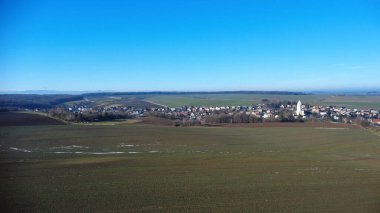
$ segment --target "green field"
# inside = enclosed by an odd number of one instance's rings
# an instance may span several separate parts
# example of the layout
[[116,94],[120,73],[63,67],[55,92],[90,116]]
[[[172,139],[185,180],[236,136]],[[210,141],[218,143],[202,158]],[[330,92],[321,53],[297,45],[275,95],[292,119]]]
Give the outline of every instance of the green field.
[[362,129],[272,128],[182,128],[136,125],[96,126],[63,125],[59,126],[34,126],[0,127],[0,137],[1,199],[0,204],[1,212],[380,212],[380,137]]
[[380,109],[380,96],[343,96],[321,95],[281,95],[259,94],[199,94],[195,95],[159,95],[148,97],[145,99],[153,102],[173,107],[186,105],[203,106],[242,105],[249,105],[261,103],[261,99],[297,101],[300,100],[305,103],[316,105],[323,105],[327,106],[331,105],[344,106],[352,108],[360,108],[358,109],[369,108]]

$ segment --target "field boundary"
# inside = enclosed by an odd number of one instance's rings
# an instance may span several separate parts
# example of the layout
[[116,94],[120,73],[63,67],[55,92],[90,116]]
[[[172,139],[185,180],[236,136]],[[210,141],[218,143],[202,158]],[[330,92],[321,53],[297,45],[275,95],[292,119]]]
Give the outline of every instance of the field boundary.
[[168,106],[158,103],[155,102],[148,99],[145,99],[143,100],[149,103],[157,105],[163,107],[168,107]]

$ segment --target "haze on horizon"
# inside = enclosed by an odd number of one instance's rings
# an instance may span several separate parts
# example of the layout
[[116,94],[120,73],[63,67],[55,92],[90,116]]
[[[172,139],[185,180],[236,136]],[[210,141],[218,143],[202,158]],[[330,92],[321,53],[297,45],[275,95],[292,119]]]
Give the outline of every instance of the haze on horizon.
[[380,59],[380,2],[375,0],[302,1],[222,1],[216,0],[202,1],[198,0],[190,1],[96,1],[0,0],[0,91],[41,90],[84,91],[112,90],[117,91],[182,91],[245,90],[277,90],[298,91],[302,90],[379,89]]

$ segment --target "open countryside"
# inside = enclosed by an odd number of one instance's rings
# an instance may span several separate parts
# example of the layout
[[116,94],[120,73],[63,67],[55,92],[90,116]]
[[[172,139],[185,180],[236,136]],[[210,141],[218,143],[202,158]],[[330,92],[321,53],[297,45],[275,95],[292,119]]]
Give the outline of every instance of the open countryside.
[[115,212],[119,211],[134,212],[231,212],[237,209],[250,212],[375,212],[379,210],[380,188],[380,137],[364,129],[332,128],[281,128],[277,127],[261,128],[179,128],[140,124],[128,124],[113,126],[75,126],[71,125],[2,127],[0,132],[1,136],[1,169],[3,173],[0,181],[7,187],[1,191],[1,206],[8,212]]
[[358,95],[354,96],[322,95],[309,94],[301,95],[271,95],[263,94],[265,95],[255,94],[214,94],[210,95],[204,94],[199,94],[195,95],[159,95],[146,98],[146,100],[172,107],[185,106],[183,105],[196,106],[207,106],[240,105],[259,104],[262,99],[277,100],[281,101],[286,100],[295,101],[302,100],[307,103],[311,104],[320,105],[346,106],[352,108],[373,108],[380,109],[380,96],[367,96],[363,95],[359,96]]
[[380,2],[372,0],[265,1],[255,0],[192,0],[188,1],[166,0],[106,0],[22,1],[0,0],[0,213],[258,213],[380,213]]
[[[375,212],[380,209],[380,145],[379,110],[304,104],[292,100],[296,98],[303,98],[308,101],[314,100],[313,95],[263,94],[174,94],[166,95],[151,94],[96,93],[77,96],[41,95],[36,103],[33,95],[1,95],[3,107],[0,117],[0,170],[4,171],[0,180],[6,187],[0,192],[2,209],[7,212],[228,212],[237,210],[248,212]],[[175,102],[180,97],[195,105],[193,98],[205,101],[201,107],[191,106],[169,107],[164,105],[166,96]],[[224,97],[231,103],[249,103],[249,106],[213,106]],[[375,100],[378,96],[349,97],[351,101]],[[249,101],[253,96],[259,103]]]

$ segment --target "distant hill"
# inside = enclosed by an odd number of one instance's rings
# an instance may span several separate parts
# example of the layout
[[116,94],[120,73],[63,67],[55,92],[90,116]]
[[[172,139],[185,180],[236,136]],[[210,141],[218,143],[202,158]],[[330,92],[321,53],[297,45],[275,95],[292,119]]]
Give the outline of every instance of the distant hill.
[[31,108],[29,109],[38,108],[50,108],[55,106],[66,102],[73,101],[82,100],[84,96],[76,95],[65,95],[61,94],[53,95],[48,95],[26,94],[2,94],[4,95],[0,95],[0,107],[3,108]]
[[258,94],[279,95],[310,95],[310,93],[299,92],[277,91],[206,91],[192,92],[174,91],[170,92],[170,91],[153,91],[149,92],[103,92],[85,93],[81,95],[91,97],[102,96],[111,96],[132,95],[181,95],[212,94]]
[[337,91],[333,90],[329,91],[311,91],[312,94],[330,95],[339,95],[356,96],[380,96],[380,90],[370,90],[372,91],[366,90],[336,90]]
[[371,92],[367,92],[366,95],[371,95],[380,96],[380,91],[369,91]]
[[[74,95],[79,95],[85,93],[91,93],[92,91],[67,91],[49,90],[26,90],[24,91],[0,91],[0,94],[30,94],[47,95],[63,94]],[[93,91],[95,92],[114,92],[112,91]]]

